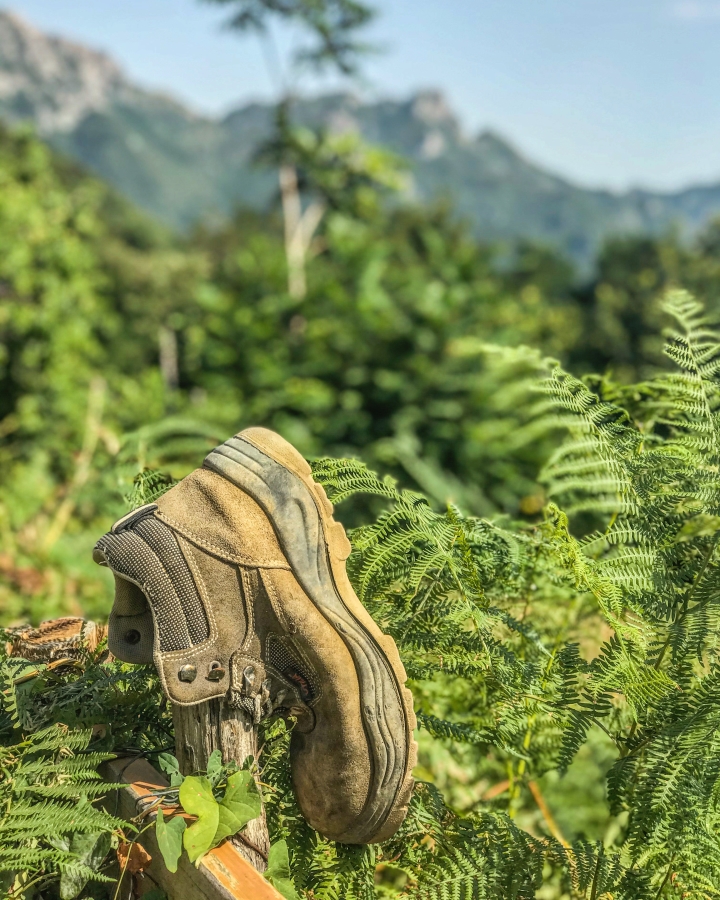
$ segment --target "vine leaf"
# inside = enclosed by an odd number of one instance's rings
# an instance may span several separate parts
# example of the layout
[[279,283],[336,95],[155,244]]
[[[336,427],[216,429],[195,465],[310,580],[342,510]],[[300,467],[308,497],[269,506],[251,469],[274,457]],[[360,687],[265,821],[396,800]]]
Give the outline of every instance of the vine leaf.
[[208,778],[213,786],[216,785],[222,773],[223,768],[222,761],[222,754],[220,750],[216,749],[211,754],[207,762],[206,773]]
[[197,820],[183,833],[183,844],[191,861],[199,865],[199,860],[213,845],[214,838],[218,828],[220,812],[220,807],[213,794],[211,784],[205,776],[187,776],[180,787],[179,794],[180,802],[187,813],[197,816]]
[[252,774],[246,769],[235,773],[228,778],[226,792],[219,806],[219,824],[213,840],[213,846],[217,846],[223,839],[238,832],[250,821],[260,815],[261,809],[261,798]]
[[172,873],[176,873],[183,845],[183,836],[187,826],[185,820],[182,816],[173,816],[166,822],[163,812],[159,809],[156,821],[156,835],[158,846],[168,871]]
[[181,774],[178,761],[175,756],[167,752],[161,752],[158,757],[158,763],[161,769],[170,778],[170,787],[177,787],[181,785],[185,777]]
[[294,886],[291,876],[289,860],[288,847],[285,840],[281,840],[272,844],[269,851],[267,868],[264,876],[286,900],[301,900]]
[[175,872],[181,851],[180,841],[185,848],[191,861],[199,865],[200,858],[226,838],[237,833],[251,820],[261,814],[261,798],[253,777],[249,771],[241,770],[228,777],[224,798],[219,803],[214,796],[211,781],[203,776],[189,776],[184,779],[179,790],[180,803],[188,814],[197,816],[197,820],[188,828],[180,817],[174,817],[166,823],[158,816],[156,823],[156,832],[160,849],[169,871]]

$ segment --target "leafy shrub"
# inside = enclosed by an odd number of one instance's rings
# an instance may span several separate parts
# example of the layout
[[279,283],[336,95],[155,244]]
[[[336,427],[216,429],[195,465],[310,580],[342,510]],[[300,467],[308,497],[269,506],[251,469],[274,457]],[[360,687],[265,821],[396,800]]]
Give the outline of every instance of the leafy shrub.
[[[444,799],[432,783],[419,782],[406,821],[394,839],[375,847],[347,847],[324,841],[302,820],[292,795],[287,757],[288,729],[282,721],[266,725],[261,759],[267,815],[273,841],[287,845],[295,886],[312,898],[414,897],[418,900],[461,898],[613,897],[617,900],[716,896],[720,865],[717,810],[719,710],[717,645],[720,566],[716,557],[720,520],[720,336],[704,320],[700,306],[688,295],[676,292],[665,305],[677,323],[666,348],[677,369],[630,388],[602,381],[599,395],[557,367],[539,387],[548,399],[547,415],[560,416],[569,436],[547,466],[548,489],[568,510],[551,504],[539,525],[477,519],[452,506],[439,513],[420,495],[379,479],[359,461],[320,459],[313,470],[335,504],[360,492],[377,497],[386,507],[374,523],[354,529],[350,573],[362,601],[398,644],[413,688],[421,731],[421,768],[448,784],[455,759],[461,761],[468,784],[480,790],[469,805],[458,793]],[[544,794],[550,774],[571,771],[578,752],[601,741],[609,757],[605,835],[564,834]],[[15,669],[7,710],[34,733],[38,748],[52,730],[45,712],[62,719],[73,705],[59,698],[89,693],[102,697],[95,675],[75,677],[53,690],[42,678],[27,696],[17,662],[6,662],[6,672]],[[126,737],[159,746],[165,737],[146,672],[110,672],[107,679],[145,679],[140,704],[146,723],[160,723],[153,737],[130,728]],[[46,847],[43,865],[61,868],[69,851]],[[569,530],[573,520],[601,526],[579,538]],[[75,731],[72,746],[85,746],[87,736]],[[562,777],[551,796],[562,802]]]
[[84,891],[88,882],[115,883],[107,871],[110,848],[136,829],[93,803],[112,792],[113,786],[103,781],[96,770],[99,764],[128,749],[139,752],[160,748],[173,738],[155,671],[105,661],[106,653],[101,650],[95,653],[84,652],[76,661],[57,666],[0,655],[0,681],[2,685],[0,723],[0,877],[9,897],[46,896],[45,889],[60,891],[61,900],[69,900]]
[[[542,525],[519,527],[465,517],[455,508],[436,514],[422,497],[377,479],[359,462],[322,460],[314,468],[335,503],[361,490],[383,497],[391,506],[375,523],[353,531],[352,578],[363,601],[399,644],[419,707],[418,721],[431,735],[477,747],[475,779],[504,770],[508,776],[498,801],[456,815],[428,785],[417,790],[409,819],[398,837],[377,850],[319,849],[314,836],[283,808],[286,798],[268,802],[274,827],[283,829],[300,882],[316,896],[372,896],[377,862],[404,874],[406,895],[421,898],[541,896],[554,883],[580,898],[715,897],[720,876],[717,744],[719,734],[717,682],[719,488],[720,450],[720,337],[702,317],[702,309],[688,294],[674,293],[665,306],[677,323],[666,348],[677,370],[630,388],[613,387],[610,403],[558,368],[541,386],[569,430],[569,437],[550,462],[546,475],[551,493],[566,502],[571,517],[590,511],[603,527],[581,539],[570,534],[568,514],[551,504]],[[607,777],[608,813],[617,823],[604,840],[568,839],[558,830],[536,781],[551,769],[566,771],[591,730],[604,736],[615,755]],[[523,805],[532,799],[544,812],[541,830],[520,828]],[[590,648],[577,643],[579,622],[597,617],[598,641]]]
[[113,754],[88,751],[91,734],[89,730],[71,730],[59,725],[53,725],[27,737],[21,743],[0,749],[0,764],[3,774],[0,780],[0,797],[3,813],[0,823],[0,876],[12,896],[22,896],[32,888],[52,882],[54,876],[59,876],[60,897],[66,900],[77,897],[89,880],[111,882],[112,878],[102,872],[101,867],[111,847],[111,840],[127,824],[91,804],[91,800],[107,792],[108,788],[97,773],[97,766]]

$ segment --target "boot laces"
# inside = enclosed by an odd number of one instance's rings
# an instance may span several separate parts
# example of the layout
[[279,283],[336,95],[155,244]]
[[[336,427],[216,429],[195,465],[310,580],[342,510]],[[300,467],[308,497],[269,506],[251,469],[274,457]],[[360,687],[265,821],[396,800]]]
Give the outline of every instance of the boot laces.
[[233,689],[229,690],[228,703],[231,708],[242,709],[252,718],[254,725],[258,725],[262,721],[270,717],[280,709],[285,707],[285,701],[291,696],[293,700],[293,707],[304,705],[293,696],[294,692],[281,683],[277,687],[276,692],[272,693],[273,679],[269,677],[262,682],[259,690],[254,688],[255,676],[246,669],[243,673],[243,685],[240,691]]

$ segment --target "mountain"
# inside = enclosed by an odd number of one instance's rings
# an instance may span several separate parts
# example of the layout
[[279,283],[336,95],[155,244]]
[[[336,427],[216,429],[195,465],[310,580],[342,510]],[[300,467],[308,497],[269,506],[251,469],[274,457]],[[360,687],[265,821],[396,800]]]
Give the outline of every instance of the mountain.
[[[251,165],[254,152],[272,126],[272,106],[250,103],[219,119],[197,115],[169,96],[138,88],[108,56],[84,46],[40,32],[15,14],[0,11],[0,118],[12,123],[30,122],[52,146],[90,168],[146,210],[176,227],[186,228],[202,216],[229,213],[237,204],[261,209],[269,203],[277,187],[274,174]],[[720,212],[720,183],[667,194],[636,190],[623,193],[584,189],[529,162],[499,135],[487,131],[474,138],[467,137],[441,93],[425,90],[406,100],[366,103],[347,93],[300,101],[296,111],[301,121],[338,130],[353,129],[401,154],[411,162],[415,198],[429,200],[439,195],[451,197],[458,211],[472,222],[478,237],[490,240],[536,239],[556,246],[584,265],[589,264],[603,239],[610,234],[657,233],[674,226],[688,236]]]

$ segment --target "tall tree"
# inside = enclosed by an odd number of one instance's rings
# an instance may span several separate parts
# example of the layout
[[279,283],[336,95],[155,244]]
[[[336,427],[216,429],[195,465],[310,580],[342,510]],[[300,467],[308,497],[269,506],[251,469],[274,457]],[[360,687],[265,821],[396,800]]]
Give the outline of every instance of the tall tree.
[[[272,21],[298,26],[309,40],[292,53],[288,62],[293,71],[292,83],[296,85],[301,70],[308,67],[321,71],[333,71],[347,77],[358,75],[360,60],[369,48],[357,39],[358,32],[369,24],[376,14],[372,8],[355,0],[205,0],[233,9],[227,26],[242,33],[253,32],[261,37],[268,51],[265,55],[272,77],[280,91],[274,133],[259,155],[260,160],[271,161],[278,166],[280,200],[282,205],[289,294],[293,299],[303,300],[307,292],[306,265],[314,237],[328,203],[322,187],[327,185],[327,179],[313,179],[310,173],[319,169],[312,161],[330,162],[335,171],[344,170],[349,178],[358,177],[386,183],[391,173],[378,173],[380,178],[374,178],[372,170],[362,164],[366,158],[358,150],[357,141],[353,147],[334,144],[321,132],[308,136],[298,134],[291,121],[293,93],[272,41]],[[313,196],[303,209],[303,188],[310,188]]]
[[357,33],[369,24],[376,14],[373,8],[356,0],[204,0],[233,9],[227,23],[228,27],[243,32],[253,32],[268,38],[272,21],[299,25],[310,39],[310,44],[299,48],[294,52],[291,61],[293,65],[309,64],[317,70],[333,69],[345,75],[357,75],[360,60],[369,47],[356,40]]

